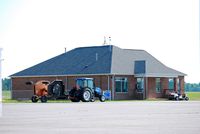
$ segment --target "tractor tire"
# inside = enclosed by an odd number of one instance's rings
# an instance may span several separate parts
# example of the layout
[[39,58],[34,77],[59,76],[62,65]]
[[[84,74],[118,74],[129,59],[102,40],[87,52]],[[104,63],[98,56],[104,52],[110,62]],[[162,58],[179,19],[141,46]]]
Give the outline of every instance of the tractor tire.
[[92,95],[90,90],[86,89],[84,89],[83,93],[82,91],[81,100],[84,102],[89,102],[91,99]]
[[48,95],[51,96],[53,96],[51,97],[56,99],[64,95],[64,90],[65,88],[62,81],[56,81],[58,80],[54,81],[53,82],[49,84],[48,89]]
[[101,102],[105,102],[106,99],[104,95],[100,95],[99,99]]
[[31,99],[31,100],[33,103],[37,103],[38,101],[39,100],[37,95],[33,95]]
[[189,99],[189,97],[185,97],[185,100],[188,101]]
[[46,103],[47,101],[47,97],[45,96],[41,96],[41,101],[42,103]]

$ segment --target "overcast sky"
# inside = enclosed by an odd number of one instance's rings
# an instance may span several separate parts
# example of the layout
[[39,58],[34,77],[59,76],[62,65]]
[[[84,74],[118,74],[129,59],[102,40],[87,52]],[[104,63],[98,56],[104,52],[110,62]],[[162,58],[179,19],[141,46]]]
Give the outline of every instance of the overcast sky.
[[0,45],[3,49],[3,63],[2,75],[5,77],[53,57],[64,52],[64,48],[66,47],[68,51],[77,47],[102,45],[104,36],[112,36],[112,44],[122,48],[139,49],[143,49],[147,51],[163,63],[168,66],[187,74],[186,78],[186,82],[200,82],[200,56],[199,33],[199,0],[0,0]]

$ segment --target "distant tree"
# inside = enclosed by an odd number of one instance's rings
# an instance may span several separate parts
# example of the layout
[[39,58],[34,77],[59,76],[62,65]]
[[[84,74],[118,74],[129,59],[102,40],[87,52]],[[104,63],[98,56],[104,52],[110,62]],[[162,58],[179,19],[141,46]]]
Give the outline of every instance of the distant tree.
[[11,90],[11,79],[7,78],[3,78],[5,79],[2,79],[2,89],[5,90]]

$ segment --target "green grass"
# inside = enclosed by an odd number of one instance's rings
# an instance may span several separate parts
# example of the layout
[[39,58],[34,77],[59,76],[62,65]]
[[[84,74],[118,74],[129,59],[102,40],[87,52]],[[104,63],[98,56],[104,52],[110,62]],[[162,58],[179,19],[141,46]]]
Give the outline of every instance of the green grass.
[[[4,91],[2,92],[3,98],[3,103],[32,103],[31,100],[12,100],[11,97],[11,92],[9,91]],[[186,92],[186,93],[190,100],[195,100],[200,101],[200,92]],[[151,99],[143,100],[114,100],[114,102],[123,101],[165,101],[168,99],[162,98],[149,98]],[[69,100],[48,100],[48,103],[68,103],[72,101]],[[111,101],[106,101],[109,102],[113,102]]]
[[2,94],[3,100],[6,99],[10,99],[11,97],[11,91],[3,91]]
[[[3,91],[2,94],[3,99],[2,102],[5,103],[32,103],[32,101],[30,100],[15,100],[11,99],[11,91]],[[72,101],[66,100],[48,100],[48,103],[67,103]],[[39,100],[38,102],[40,102]]]
[[199,100],[200,102],[200,92],[186,92],[186,93],[189,98],[189,100]]

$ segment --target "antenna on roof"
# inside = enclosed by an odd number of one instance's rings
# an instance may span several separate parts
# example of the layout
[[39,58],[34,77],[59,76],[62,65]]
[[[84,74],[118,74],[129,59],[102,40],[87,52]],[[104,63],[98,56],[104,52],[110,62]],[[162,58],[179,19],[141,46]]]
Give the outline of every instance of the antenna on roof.
[[111,45],[111,37],[109,37],[109,45]]
[[104,40],[103,45],[107,45],[106,38],[104,35]]

